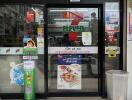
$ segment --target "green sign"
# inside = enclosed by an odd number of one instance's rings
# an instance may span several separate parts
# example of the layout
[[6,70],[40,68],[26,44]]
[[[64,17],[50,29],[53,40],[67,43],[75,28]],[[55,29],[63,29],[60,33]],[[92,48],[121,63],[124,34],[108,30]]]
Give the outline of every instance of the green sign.
[[35,56],[39,53],[38,52],[37,48],[23,48],[23,56]]
[[84,32],[85,30],[84,26],[63,26],[63,31],[66,32]]
[[34,66],[35,64],[34,63],[36,62],[32,61],[24,61],[24,83],[25,91],[24,100],[35,100],[35,70]]

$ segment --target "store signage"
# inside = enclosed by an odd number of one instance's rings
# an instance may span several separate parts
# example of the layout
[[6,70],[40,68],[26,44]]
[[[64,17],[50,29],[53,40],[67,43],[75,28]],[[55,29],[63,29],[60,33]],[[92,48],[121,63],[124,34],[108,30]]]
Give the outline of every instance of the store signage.
[[97,54],[98,52],[98,47],[94,46],[96,47],[48,47],[48,53],[51,54]]
[[63,31],[66,32],[81,32],[85,31],[85,30],[84,26],[63,26]]
[[70,2],[80,2],[80,0],[70,0]]

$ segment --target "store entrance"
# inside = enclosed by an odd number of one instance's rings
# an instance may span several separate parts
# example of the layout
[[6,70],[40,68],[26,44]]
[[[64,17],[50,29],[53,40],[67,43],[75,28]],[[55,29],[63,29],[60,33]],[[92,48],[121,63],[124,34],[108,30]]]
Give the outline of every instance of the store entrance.
[[47,5],[46,15],[45,38],[45,76],[47,87],[46,92],[48,97],[49,96],[75,96],[100,95],[102,88],[102,78],[101,80],[102,71],[103,39],[103,22],[102,5],[58,5],[54,6],[50,5]]

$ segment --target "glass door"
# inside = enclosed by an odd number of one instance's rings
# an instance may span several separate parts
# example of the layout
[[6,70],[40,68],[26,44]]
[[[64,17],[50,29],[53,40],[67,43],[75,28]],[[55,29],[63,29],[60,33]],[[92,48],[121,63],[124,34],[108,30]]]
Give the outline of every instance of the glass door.
[[101,33],[101,25],[100,21],[101,15],[100,8],[95,6],[90,7],[86,6],[81,7],[77,6],[72,7],[60,7],[56,6],[58,7],[48,7],[47,10],[47,18],[46,37],[45,45],[47,45],[47,48],[45,48],[45,53],[47,53],[48,60],[47,58],[47,61],[46,59],[48,68],[47,69],[47,75],[48,82],[47,84],[48,88],[47,92],[49,93],[53,93],[57,92],[62,93],[69,93],[73,92],[78,93],[84,93],[92,92],[99,93],[100,83],[100,64],[100,55],[99,50],[102,49],[99,46],[101,42],[100,40],[103,33]]

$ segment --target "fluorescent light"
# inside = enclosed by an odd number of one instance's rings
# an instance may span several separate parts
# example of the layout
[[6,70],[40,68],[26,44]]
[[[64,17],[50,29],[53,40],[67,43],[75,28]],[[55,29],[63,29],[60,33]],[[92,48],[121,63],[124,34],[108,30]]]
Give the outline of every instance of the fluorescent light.
[[56,18],[53,20],[58,21],[67,21],[65,20],[70,21],[74,19],[62,19]]
[[[70,21],[74,19],[70,19],[58,18],[53,19],[56,21]],[[83,20],[90,20],[94,18],[88,17],[90,18],[85,18],[85,16]]]
[[[82,10],[78,8],[77,9],[73,9],[61,10],[48,10],[51,12],[60,12],[69,11],[73,12],[84,11],[88,11],[94,8],[84,9],[82,9]],[[97,9],[96,7],[95,9]]]

